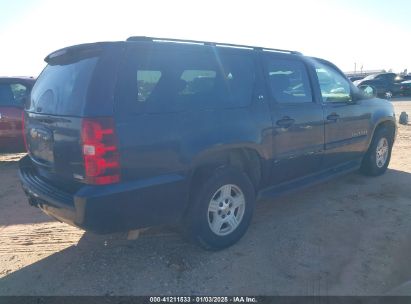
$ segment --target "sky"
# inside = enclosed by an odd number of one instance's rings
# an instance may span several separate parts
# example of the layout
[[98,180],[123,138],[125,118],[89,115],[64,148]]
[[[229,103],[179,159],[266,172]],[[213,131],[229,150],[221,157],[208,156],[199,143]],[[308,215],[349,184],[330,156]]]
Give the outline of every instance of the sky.
[[296,50],[306,55],[324,58],[334,63],[344,71],[361,70],[391,69],[395,72],[402,72],[405,68],[411,73],[411,0],[283,0],[279,1],[249,0],[143,0],[0,0],[0,76],[37,76],[45,66],[44,57],[55,50],[71,45],[99,41],[125,40],[128,36],[149,36],[223,42]]

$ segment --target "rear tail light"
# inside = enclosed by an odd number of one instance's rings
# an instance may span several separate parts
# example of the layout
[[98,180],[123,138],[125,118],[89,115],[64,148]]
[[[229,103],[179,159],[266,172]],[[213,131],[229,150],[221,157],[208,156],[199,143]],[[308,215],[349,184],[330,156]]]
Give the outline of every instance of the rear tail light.
[[119,153],[117,145],[117,139],[115,133],[113,118],[87,118],[82,121],[81,139],[82,137],[82,150],[84,159],[85,175],[85,182],[91,184],[102,185],[120,182],[120,170]]

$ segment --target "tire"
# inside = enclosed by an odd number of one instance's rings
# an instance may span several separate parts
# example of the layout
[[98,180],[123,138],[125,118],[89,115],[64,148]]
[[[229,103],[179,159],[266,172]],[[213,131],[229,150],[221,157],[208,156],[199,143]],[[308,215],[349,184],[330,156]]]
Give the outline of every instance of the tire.
[[390,100],[393,96],[394,98],[394,95],[392,91],[390,90],[389,90],[385,92],[384,97],[385,99]]
[[[363,159],[361,167],[361,172],[366,175],[371,176],[375,176],[382,175],[386,171],[390,161],[392,149],[393,141],[393,136],[392,131],[384,127],[379,127],[375,132],[373,139],[369,148]],[[381,148],[385,146],[382,150]]]
[[199,187],[194,195],[194,201],[185,218],[185,231],[188,236],[206,250],[220,250],[229,247],[238,241],[245,233],[251,221],[255,205],[255,189],[247,175],[241,170],[231,167],[220,168]]

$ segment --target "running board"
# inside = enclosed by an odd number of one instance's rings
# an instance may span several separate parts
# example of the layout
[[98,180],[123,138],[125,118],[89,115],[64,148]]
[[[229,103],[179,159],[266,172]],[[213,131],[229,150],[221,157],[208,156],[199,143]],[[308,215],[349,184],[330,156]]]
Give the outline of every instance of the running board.
[[318,173],[309,175],[305,177],[283,183],[260,190],[258,194],[257,199],[270,199],[278,197],[295,191],[300,190],[319,183],[322,183],[336,177],[355,171],[359,169],[361,164],[361,160],[356,161],[351,161],[330,169],[325,170]]

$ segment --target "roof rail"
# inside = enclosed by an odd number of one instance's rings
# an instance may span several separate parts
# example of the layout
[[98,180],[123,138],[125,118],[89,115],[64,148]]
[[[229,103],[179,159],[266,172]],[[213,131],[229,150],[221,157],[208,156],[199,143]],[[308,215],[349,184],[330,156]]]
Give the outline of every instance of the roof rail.
[[193,44],[211,46],[227,47],[247,49],[259,51],[278,52],[282,53],[286,53],[298,55],[302,55],[302,53],[295,51],[280,49],[269,48],[253,46],[237,44],[226,43],[210,42],[206,41],[188,40],[184,39],[162,38],[153,37],[139,36],[131,36],[125,41],[134,42],[140,41],[147,42],[167,42],[187,44]]

